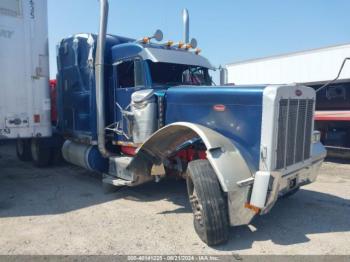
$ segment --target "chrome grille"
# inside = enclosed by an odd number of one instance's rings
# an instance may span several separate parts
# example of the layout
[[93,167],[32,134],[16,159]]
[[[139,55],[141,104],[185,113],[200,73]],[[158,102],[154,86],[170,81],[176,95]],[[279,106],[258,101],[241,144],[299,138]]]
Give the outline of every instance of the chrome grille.
[[277,140],[276,163],[276,169],[281,169],[310,158],[311,139],[312,133],[314,100],[310,99],[298,100],[300,99],[281,99],[279,103],[278,133]]

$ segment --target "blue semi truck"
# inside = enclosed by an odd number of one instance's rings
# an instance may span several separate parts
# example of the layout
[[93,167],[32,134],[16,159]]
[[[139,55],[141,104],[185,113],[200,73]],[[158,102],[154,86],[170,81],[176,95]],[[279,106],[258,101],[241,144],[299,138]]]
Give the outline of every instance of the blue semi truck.
[[59,147],[61,139],[63,145],[60,149],[65,161],[102,174],[104,184],[110,186],[137,186],[150,181],[157,181],[168,176],[179,176],[186,179],[189,199],[193,212],[195,229],[201,239],[210,246],[225,242],[228,238],[229,226],[247,225],[257,215],[267,214],[280,196],[293,194],[303,185],[314,182],[326,152],[319,140],[319,133],[313,131],[313,119],[315,104],[315,93],[312,88],[296,85],[213,86],[209,72],[213,67],[208,60],[200,55],[198,49],[194,49],[195,41],[189,42],[187,36],[184,42],[154,43],[153,38],[161,40],[161,32],[157,32],[154,37],[148,37],[138,40],[106,34],[108,11],[108,0],[100,0],[101,13],[99,34],[79,34],[63,39],[58,46],[57,101],[58,120],[55,130],[56,142],[38,142],[36,159],[44,158],[43,163],[48,161],[52,147]]

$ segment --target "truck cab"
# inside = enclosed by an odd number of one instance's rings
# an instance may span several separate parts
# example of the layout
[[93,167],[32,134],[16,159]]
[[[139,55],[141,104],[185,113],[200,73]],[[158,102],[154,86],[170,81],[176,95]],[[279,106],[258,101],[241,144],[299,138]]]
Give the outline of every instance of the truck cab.
[[[214,68],[207,59],[195,53],[185,49],[178,48],[172,48],[167,45],[144,44],[138,43],[127,43],[112,47],[113,79],[113,88],[115,91],[116,110],[115,115],[118,130],[115,138],[117,143],[121,145],[126,142],[134,144],[136,146],[142,143],[158,129],[165,125],[166,112],[160,112],[166,108],[166,100],[164,100],[168,89],[183,86],[194,86],[198,87],[205,86],[211,86],[212,80],[209,74],[209,70]],[[134,121],[129,121],[129,124],[124,123],[128,118],[125,110],[131,110],[137,111],[134,115]],[[140,104],[151,103],[151,106],[144,111],[142,111]]]

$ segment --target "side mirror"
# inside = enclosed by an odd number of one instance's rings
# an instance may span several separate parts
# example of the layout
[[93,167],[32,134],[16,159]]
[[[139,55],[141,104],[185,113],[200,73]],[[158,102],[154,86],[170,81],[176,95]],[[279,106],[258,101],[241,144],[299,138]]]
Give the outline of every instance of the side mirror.
[[226,85],[228,82],[228,71],[227,69],[220,66],[219,68],[220,76],[220,85]]
[[154,34],[152,38],[153,38],[157,41],[159,42],[163,40],[163,33],[162,31],[158,29]]
[[198,44],[196,39],[194,38],[192,38],[190,42],[190,44],[193,49],[197,48]]

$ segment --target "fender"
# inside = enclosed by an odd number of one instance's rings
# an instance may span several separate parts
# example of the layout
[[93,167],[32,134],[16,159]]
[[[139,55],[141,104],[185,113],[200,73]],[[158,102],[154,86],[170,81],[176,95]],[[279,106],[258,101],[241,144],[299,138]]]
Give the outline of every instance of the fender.
[[156,132],[140,147],[136,155],[129,166],[135,172],[140,167],[145,166],[138,163],[143,162],[153,162],[153,164],[160,165],[171,153],[175,151],[177,147],[184,143],[184,142],[194,138],[201,138],[207,149],[207,158],[214,170],[217,176],[223,191],[226,192],[235,191],[238,187],[237,182],[243,180],[250,178],[252,175],[250,170],[246,162],[237,148],[231,141],[219,133],[206,127],[196,124],[184,122],[177,122],[166,126]]
[[252,210],[245,207],[245,205],[249,200],[251,185],[253,182],[252,172],[249,167],[238,148],[234,145],[232,141],[215,131],[203,126],[186,122],[177,122],[166,126],[156,132],[144,143],[140,147],[136,155],[127,168],[135,174],[140,175],[149,174],[153,164],[159,165],[181,145],[188,140],[195,138],[201,138],[207,149],[207,158],[214,170],[217,176],[222,189],[227,195],[230,224],[233,226],[244,225],[248,224],[256,214]]

